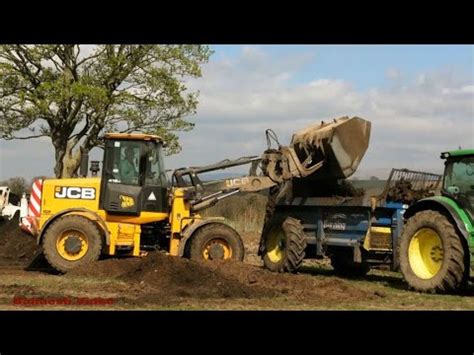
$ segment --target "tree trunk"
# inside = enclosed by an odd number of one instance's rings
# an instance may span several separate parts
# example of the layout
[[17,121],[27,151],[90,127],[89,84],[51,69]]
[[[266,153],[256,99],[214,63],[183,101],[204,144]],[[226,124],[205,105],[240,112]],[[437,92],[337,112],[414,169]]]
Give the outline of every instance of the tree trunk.
[[58,142],[53,139],[53,145],[55,149],[55,164],[54,171],[56,178],[60,178],[62,177],[63,165],[63,159],[65,152],[66,149],[65,144],[61,143],[63,142]]
[[73,139],[64,144],[63,142],[59,142],[53,146],[55,146],[55,162],[54,173],[57,178],[66,178],[77,177],[77,172],[79,168],[82,154],[82,150],[81,148],[74,150],[76,143]]
[[74,153],[72,148],[68,149],[67,149],[65,156],[63,158],[63,169],[62,176],[63,178],[76,177],[78,176],[78,170],[80,166],[80,163],[82,154],[81,149],[77,149]]

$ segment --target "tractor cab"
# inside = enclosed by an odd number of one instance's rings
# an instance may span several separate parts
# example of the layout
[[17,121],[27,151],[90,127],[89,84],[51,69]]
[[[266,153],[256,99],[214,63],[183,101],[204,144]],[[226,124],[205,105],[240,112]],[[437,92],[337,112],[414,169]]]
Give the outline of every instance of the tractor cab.
[[459,150],[457,151],[446,152],[441,154],[441,158],[446,159],[442,194],[453,199],[464,209],[468,212],[472,221],[474,218],[474,150]]
[[141,212],[168,212],[168,184],[164,166],[162,149],[163,141],[158,136],[143,134],[122,134],[110,133],[105,135],[105,146],[101,187],[100,208],[111,214],[140,215]]

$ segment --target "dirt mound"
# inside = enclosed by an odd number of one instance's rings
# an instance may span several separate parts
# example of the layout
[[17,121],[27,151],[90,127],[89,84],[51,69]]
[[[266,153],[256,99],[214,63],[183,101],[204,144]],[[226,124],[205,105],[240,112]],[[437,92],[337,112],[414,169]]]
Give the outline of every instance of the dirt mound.
[[[258,266],[232,261],[197,262],[183,258],[168,256],[160,252],[154,252],[143,258],[109,258],[80,267],[68,273],[65,277],[82,277],[102,279],[110,278],[122,282],[127,294],[132,295],[138,305],[148,304],[176,306],[188,300],[194,304],[219,299],[260,299],[264,302],[271,298],[295,297],[310,305],[319,306],[332,305],[340,301],[353,301],[374,297],[369,293],[333,276],[315,276],[302,273],[297,275],[273,273]],[[21,231],[18,225],[18,219],[0,220],[0,267],[17,266],[30,267],[37,259],[39,249],[32,237]],[[126,297],[128,303],[131,297]]]
[[274,273],[261,267],[253,266],[237,262],[221,262],[217,261],[208,264],[208,268],[221,273],[225,276],[232,277],[245,284],[250,284],[256,287],[261,286],[271,289],[282,295],[290,295],[309,300],[316,305],[322,305],[343,300],[351,300],[368,298],[372,297],[370,293],[352,285],[345,281],[333,276],[315,276],[302,273],[295,274],[283,273]]
[[306,299],[312,304],[320,306],[340,301],[365,299],[373,296],[369,293],[342,280],[329,276],[320,277],[304,274],[293,275],[273,273],[260,267],[239,262],[229,261],[198,262],[182,258],[168,256],[162,253],[157,252],[151,254],[144,258],[108,259],[82,266],[68,273],[66,277],[74,277],[81,276],[85,277],[112,278],[120,280],[130,285],[136,292],[137,297],[142,302],[147,300],[154,303],[159,299],[160,303],[173,302],[176,298],[183,299],[246,298],[261,298],[295,296],[301,299]]
[[144,258],[108,259],[82,266],[68,273],[68,277],[82,276],[93,277],[106,277],[118,279],[128,283],[137,288],[141,294],[147,294],[150,298],[159,296],[165,299],[175,297],[198,298],[248,298],[272,296],[274,291],[261,287],[252,287],[233,278],[214,271],[208,267],[207,262],[198,262],[182,258],[168,256],[159,252],[154,252]]
[[18,214],[11,219],[11,220],[0,218],[0,266],[27,266],[33,261],[39,249],[34,238],[22,231],[18,225]]

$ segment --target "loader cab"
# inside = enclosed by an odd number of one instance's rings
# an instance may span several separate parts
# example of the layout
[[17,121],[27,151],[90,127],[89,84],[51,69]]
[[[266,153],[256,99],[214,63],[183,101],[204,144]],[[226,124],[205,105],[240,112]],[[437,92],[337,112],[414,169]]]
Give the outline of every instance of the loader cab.
[[138,216],[142,212],[168,212],[168,184],[163,161],[162,146],[162,140],[157,136],[141,134],[111,134],[105,134],[104,158],[101,185],[100,208],[111,214],[133,215]]

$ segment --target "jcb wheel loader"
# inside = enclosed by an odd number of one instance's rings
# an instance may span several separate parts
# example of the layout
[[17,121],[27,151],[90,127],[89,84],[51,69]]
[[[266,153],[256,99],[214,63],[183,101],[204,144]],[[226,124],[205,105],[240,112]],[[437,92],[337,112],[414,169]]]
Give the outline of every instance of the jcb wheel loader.
[[[245,251],[241,236],[220,218],[202,218],[197,211],[211,206],[221,199],[241,191],[257,191],[275,185],[269,178],[253,176],[223,181],[213,185],[214,192],[205,196],[205,188],[196,174],[251,163],[254,167],[261,160],[256,157],[244,157],[234,161],[226,161],[206,167],[176,170],[173,175],[174,186],[170,186],[165,173],[162,152],[162,140],[156,136],[141,134],[121,134],[111,133],[105,135],[105,147],[101,179],[97,177],[98,163],[94,161],[91,167],[94,177],[87,178],[88,158],[86,154],[81,164],[81,178],[65,179],[48,179],[34,182],[28,208],[29,214],[21,216],[21,228],[35,236],[48,262],[58,271],[66,272],[80,265],[97,260],[103,255],[143,256],[150,250],[164,250],[174,256],[183,256],[194,259],[226,259],[243,260]],[[27,203],[24,197],[21,203]]]
[[[144,256],[148,250],[163,249],[175,256],[184,256],[196,259],[227,259],[244,260],[243,242],[237,232],[218,218],[203,219],[197,212],[200,208],[199,204],[205,207],[217,201],[211,198],[201,199],[198,189],[194,186],[170,187],[164,169],[162,151],[162,140],[156,136],[140,134],[105,134],[105,148],[102,173],[102,178],[94,177],[87,178],[88,159],[85,154],[81,167],[82,178],[64,179],[47,179],[33,184],[29,211],[37,212],[22,218],[22,228],[29,231],[37,237],[37,242],[42,245],[43,253],[50,264],[59,271],[66,272],[82,264],[97,260],[102,254],[110,255]],[[98,167],[96,162],[91,168],[93,175],[97,174]],[[248,163],[249,159],[238,162]],[[180,174],[176,171],[174,179]]]

